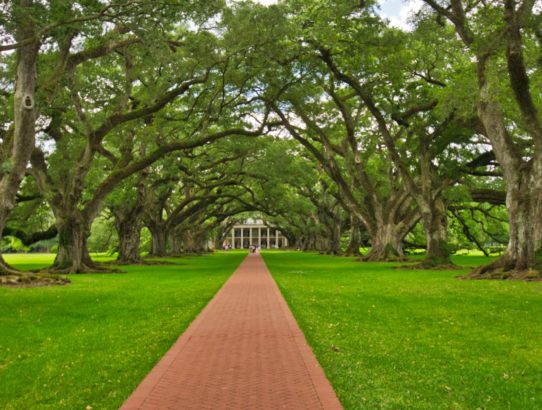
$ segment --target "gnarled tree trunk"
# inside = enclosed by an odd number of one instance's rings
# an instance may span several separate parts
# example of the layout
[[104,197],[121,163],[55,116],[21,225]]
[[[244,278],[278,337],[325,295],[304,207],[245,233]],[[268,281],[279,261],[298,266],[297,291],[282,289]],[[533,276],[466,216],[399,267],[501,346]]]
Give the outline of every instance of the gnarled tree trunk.
[[362,258],[365,261],[389,261],[402,260],[404,256],[402,242],[406,233],[400,231],[400,230],[396,224],[388,223],[380,226],[370,234],[371,242],[371,248],[367,255]]
[[[314,249],[319,252],[323,254],[328,252],[330,248],[330,239],[325,233],[319,232],[321,233],[316,234],[314,242]],[[308,242],[307,245],[309,245]]]
[[315,235],[314,234],[302,238],[301,246],[300,247],[302,251],[307,252],[314,251],[318,250],[317,239]]
[[121,221],[117,220],[115,225],[117,230],[119,241],[119,246],[117,262],[122,263],[138,263],[141,261],[141,257],[139,249],[140,247],[141,231],[142,227],[139,221],[130,219],[126,219]]
[[202,239],[198,233],[193,229],[185,229],[182,233],[182,252],[190,254],[197,254],[201,253],[205,251],[205,247],[203,243]]
[[328,254],[337,255],[340,253],[341,237],[341,226],[340,221],[336,220],[334,225],[331,227],[330,231],[330,237],[328,250],[327,252]]
[[182,239],[178,231],[174,230],[173,233],[168,236],[169,242],[169,250],[168,254],[171,256],[179,256],[182,254],[183,250]]
[[441,198],[437,198],[428,206],[424,206],[421,213],[421,220],[426,238],[426,255],[425,259],[420,265],[428,267],[447,266],[452,265],[450,258],[450,253],[448,245],[447,222],[446,208],[444,202]]
[[352,215],[350,219],[351,221],[351,225],[349,243],[347,248],[345,251],[345,256],[359,256],[360,253],[361,241],[360,225],[356,218],[355,219]]
[[87,241],[90,231],[88,224],[78,212],[73,212],[60,214],[56,213],[56,224],[59,235],[58,251],[53,266],[53,270],[65,273],[84,273],[99,270],[90,257],[87,245]]
[[[141,262],[140,248],[141,236],[141,231],[143,227],[144,203],[146,188],[146,180],[148,172],[144,170],[139,172],[136,185],[137,189],[137,196],[131,200],[118,204],[110,205],[110,209],[115,219],[115,226],[118,235],[119,243],[117,262],[122,264],[137,263]],[[144,147],[140,147],[141,154],[145,153]]]
[[[13,133],[2,142],[2,150],[5,154],[0,158],[3,168],[0,172],[0,239],[6,223],[7,218],[16,201],[16,195],[23,177],[35,143],[35,131],[36,111],[35,94],[37,73],[36,72],[38,54],[40,45],[36,38],[35,32],[36,26],[29,13],[27,14],[21,10],[30,9],[34,6],[32,0],[19,0],[17,6],[21,9],[16,29],[15,38],[17,42],[28,41],[16,50],[16,71],[14,105],[14,126]],[[9,267],[0,254],[0,274],[8,274],[16,272],[13,268]]]
[[166,228],[162,226],[151,226],[147,226],[151,234],[151,249],[150,256],[163,257],[167,255],[167,246],[169,234]]
[[538,166],[539,169],[527,168],[507,172],[515,176],[515,181],[507,181],[508,186],[506,198],[509,220],[509,242],[505,253],[494,262],[476,269],[473,273],[473,277],[482,276],[508,277],[518,272],[528,276],[530,270],[534,276],[542,270],[542,164],[532,164],[532,167]]
[[[503,1],[502,16],[503,27],[499,29],[499,41],[486,47],[479,46],[483,41],[487,43],[485,27],[481,32],[471,21],[460,2],[451,8],[442,7],[437,2],[425,0],[434,10],[454,24],[457,33],[476,59],[479,93],[478,114],[492,146],[495,157],[501,166],[507,189],[506,202],[508,208],[510,237],[506,252],[495,262],[475,270],[470,276],[487,278],[498,277],[512,277],[523,278],[530,276],[541,278],[542,273],[542,123],[538,107],[532,93],[540,91],[530,84],[530,78],[536,72],[524,57],[524,39],[533,34],[525,22],[534,16],[533,2],[525,2]],[[495,77],[491,70],[492,61],[502,57],[506,58],[508,79],[512,98],[506,97],[506,101],[501,104],[503,79]],[[508,129],[514,122],[522,135],[521,140],[516,139]],[[523,149],[530,144],[529,150]]]
[[524,275],[540,276],[542,271],[542,148],[535,145],[532,160],[526,161],[520,157],[512,145],[505,123],[504,118],[500,105],[494,100],[483,75],[479,74],[481,89],[480,93],[481,97],[478,108],[479,114],[494,149],[495,155],[501,166],[507,187],[506,198],[509,221],[509,241],[506,252],[496,261],[475,270],[471,276],[476,277],[524,277]]

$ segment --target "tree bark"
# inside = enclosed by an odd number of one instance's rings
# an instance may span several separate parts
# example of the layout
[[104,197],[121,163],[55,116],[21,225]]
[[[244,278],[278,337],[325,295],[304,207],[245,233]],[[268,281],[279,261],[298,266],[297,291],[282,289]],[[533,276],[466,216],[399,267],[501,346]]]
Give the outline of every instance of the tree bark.
[[371,241],[371,248],[367,255],[366,255],[361,259],[365,261],[392,261],[401,260],[404,258],[402,241],[404,238],[405,234],[400,232],[396,224],[387,223],[387,224],[381,226],[370,235]]
[[151,250],[150,255],[157,257],[163,257],[167,255],[167,248],[168,236],[169,236],[167,231],[164,227],[160,226],[148,226],[151,236],[152,240],[151,245]]
[[194,229],[184,229],[179,236],[181,243],[182,253],[194,254],[198,254],[203,253],[207,251],[206,236],[206,232],[204,231],[199,232]]
[[[364,224],[370,237],[371,249],[361,260],[370,261],[390,261],[405,260],[403,249],[403,240],[408,233],[415,225],[419,219],[419,209],[412,207],[412,197],[406,192],[396,191],[389,196],[388,203],[374,210],[374,219],[371,220]],[[360,219],[359,224],[364,223]]]
[[99,270],[90,257],[87,245],[87,240],[90,233],[89,226],[79,213],[75,212],[60,215],[57,213],[56,221],[59,237],[58,249],[53,266],[53,270],[64,273],[84,273]]
[[173,229],[172,233],[168,237],[170,247],[169,255],[174,256],[179,256],[183,253],[184,249],[184,232],[180,229]]
[[359,250],[361,246],[361,238],[360,225],[356,219],[351,216],[350,218],[351,222],[350,237],[348,246],[345,252],[345,256],[359,256],[360,253]]
[[303,238],[302,246],[301,250],[307,252],[314,251],[318,251],[318,238],[316,234],[312,234]]
[[329,243],[328,254],[336,255],[340,254],[341,242],[341,233],[342,233],[340,220],[335,219],[333,224],[330,228],[330,238]]
[[421,214],[421,220],[426,238],[426,255],[425,260],[420,264],[423,266],[432,267],[436,267],[440,265],[447,266],[452,265],[448,243],[447,224],[447,219],[446,210],[444,202],[441,198],[437,198],[429,205],[423,207]]
[[[503,256],[504,265],[508,268],[520,271],[539,267],[536,258],[536,254],[540,247],[540,234],[536,228],[540,228],[540,222],[542,219],[540,200],[542,200],[542,190],[535,189],[536,185],[540,185],[540,181],[531,181],[530,173],[526,170],[522,171],[520,169],[517,176],[518,182],[508,190],[507,199],[507,203],[509,214],[509,230],[510,238],[506,253]],[[534,188],[531,184],[535,184]]]
[[524,273],[529,271],[538,272],[542,271],[542,172],[540,164],[532,164],[533,168],[537,165],[539,169],[529,169],[509,170],[508,174],[515,175],[515,180],[511,181],[507,179],[507,202],[509,221],[509,242],[505,253],[494,262],[476,269],[472,275],[485,277],[505,277],[512,276],[516,273]]
[[[325,234],[323,233],[318,233],[315,238],[313,247],[317,251],[323,254],[331,252],[330,251],[331,247],[330,245],[331,241],[329,237]],[[310,249],[310,244],[309,241],[306,245],[306,249]]]
[[139,250],[140,246],[141,230],[141,224],[138,220],[125,219],[125,220],[115,222],[119,240],[119,250],[117,260],[118,263],[137,263],[141,262],[141,258]]
[[500,105],[494,99],[484,76],[484,65],[479,62],[480,96],[480,102],[478,108],[479,115],[491,142],[497,159],[501,166],[507,187],[506,198],[509,221],[509,241],[506,252],[496,261],[473,271],[472,277],[506,277],[513,276],[522,272],[532,271],[540,273],[542,269],[542,149],[534,149],[533,158],[528,163],[521,157],[508,134]]
[[[0,170],[0,242],[2,232],[5,227],[7,218],[16,201],[16,195],[23,177],[35,143],[36,104],[35,100],[36,80],[37,74],[36,69],[40,43],[36,40],[27,43],[16,50],[16,71],[14,105],[14,129],[10,141],[3,141],[3,148],[8,154],[2,160],[2,170]],[[32,8],[33,4],[32,0],[20,0],[17,5],[20,9],[20,16],[24,16],[17,23],[15,38],[18,43],[35,37],[35,25],[33,19],[29,17],[30,13],[24,13],[23,10]],[[0,255],[0,274],[14,273],[14,269],[8,266]]]
[[[504,31],[497,33],[502,41],[494,43],[495,47],[478,47],[485,39],[471,25],[460,2],[450,9],[444,8],[432,0],[425,0],[436,12],[447,18],[455,25],[456,31],[476,58],[479,93],[478,114],[492,146],[495,157],[501,166],[507,187],[506,204],[508,209],[510,238],[506,252],[495,262],[481,267],[472,272],[471,276],[484,278],[501,277],[511,277],[526,278],[525,273],[540,278],[542,274],[542,124],[532,94],[529,77],[531,73],[523,55],[524,46],[522,37],[528,35],[522,24],[533,13],[532,2],[524,4],[512,1],[504,2],[503,15]],[[522,148],[509,132],[506,115],[499,101],[501,83],[496,89],[492,89],[493,74],[488,75],[491,59],[498,58],[502,50],[507,63],[508,77],[513,98],[512,103],[519,114],[519,121],[513,120],[517,123],[522,123],[524,135],[528,136],[528,142],[524,138],[521,144],[530,143],[532,148],[531,155],[525,153]],[[507,99],[506,107],[511,103]]]

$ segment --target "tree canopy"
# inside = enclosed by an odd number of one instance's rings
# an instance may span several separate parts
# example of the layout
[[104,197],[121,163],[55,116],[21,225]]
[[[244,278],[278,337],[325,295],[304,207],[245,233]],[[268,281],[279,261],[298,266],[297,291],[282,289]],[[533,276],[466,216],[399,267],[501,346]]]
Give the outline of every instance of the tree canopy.
[[[42,245],[57,248],[53,272],[75,273],[108,269],[93,262],[90,251],[110,249],[122,263],[142,262],[142,252],[155,256],[200,252],[221,246],[228,228],[246,216],[259,216],[284,233],[293,248],[359,256],[362,261],[404,260],[406,253],[426,250],[421,267],[451,266],[450,254],[462,248],[502,254],[496,262],[476,268],[472,277],[538,277],[542,269],[542,70],[542,10],[535,0],[488,2],[465,0],[427,0],[411,17],[411,30],[398,29],[382,16],[375,1],[283,0],[268,6],[249,1],[54,1],[12,0],[0,5],[0,104],[3,114],[0,130],[0,228],[3,252]],[[2,273],[13,274],[15,270],[2,261]]]

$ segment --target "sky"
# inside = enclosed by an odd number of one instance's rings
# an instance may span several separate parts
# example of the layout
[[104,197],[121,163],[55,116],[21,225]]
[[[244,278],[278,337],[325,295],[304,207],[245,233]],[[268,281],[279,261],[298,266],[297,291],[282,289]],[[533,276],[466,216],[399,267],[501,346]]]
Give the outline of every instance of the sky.
[[407,21],[412,12],[419,10],[423,4],[422,0],[379,0],[380,10],[380,14],[384,17],[388,19],[393,26],[408,30],[410,26]]
[[[378,0],[380,7],[380,14],[384,17],[389,20],[391,25],[407,30],[410,28],[410,27],[407,21],[410,14],[420,8],[422,4],[422,0]],[[272,4],[277,2],[277,0],[253,0],[256,2],[266,5]]]

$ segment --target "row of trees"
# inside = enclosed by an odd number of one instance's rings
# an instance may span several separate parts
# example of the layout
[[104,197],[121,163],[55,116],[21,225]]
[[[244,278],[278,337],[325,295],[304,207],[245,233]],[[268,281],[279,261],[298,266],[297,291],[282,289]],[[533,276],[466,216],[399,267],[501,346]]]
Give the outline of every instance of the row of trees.
[[[237,55],[229,56],[217,39],[205,26],[224,6],[219,2],[170,2],[164,4],[136,1],[103,4],[96,2],[51,2],[16,1],[5,3],[2,23],[9,43],[2,46],[4,63],[3,82],[5,89],[2,144],[3,164],[0,183],[2,199],[0,229],[4,230],[8,216],[18,200],[17,191],[28,191],[26,198],[46,202],[54,218],[54,228],[46,231],[58,235],[58,251],[54,266],[56,271],[79,272],[99,269],[91,260],[86,244],[92,224],[113,192],[135,179],[143,186],[147,170],[165,157],[174,162],[173,153],[190,151],[221,139],[236,136],[255,137],[265,132],[266,117],[247,121],[247,116],[259,112],[258,104],[246,98],[246,84],[250,78],[232,70],[239,63]],[[120,227],[123,223],[122,207],[113,207]],[[10,267],[3,263],[3,271],[10,272]]]
[[[289,236],[295,247],[337,253],[345,250],[340,239],[348,234],[347,254],[358,254],[361,244],[371,246],[364,259],[374,261],[403,258],[405,246],[426,248],[425,266],[450,265],[450,234],[487,252],[488,243],[508,242],[502,258],[477,270],[478,276],[503,271],[523,272],[540,269],[542,241],[542,131],[540,116],[541,11],[534,0],[496,2],[427,0],[413,21],[413,32],[393,28],[378,15],[375,3],[349,0],[286,0],[268,7],[246,2],[237,3],[182,1],[159,3],[149,1],[46,3],[20,0],[4,3],[0,18],[5,40],[1,46],[2,106],[0,190],[0,230],[27,243],[59,235],[55,271],[82,272],[102,269],[91,261],[87,243],[94,220],[105,213],[112,218],[118,237],[119,261],[140,262],[140,236],[143,226],[152,234],[151,255],[203,251],[210,237],[219,240],[236,217],[248,211],[262,214]],[[3,262],[3,273],[14,272]]]
[[[506,252],[494,263],[480,268],[479,273],[504,270],[523,271],[540,267],[542,194],[540,190],[540,93],[535,91],[540,89],[540,10],[533,1],[494,3],[453,0],[449,2],[428,1],[416,18],[415,31],[408,33],[388,27],[374,12],[370,4],[355,2],[291,2],[258,15],[267,22],[276,11],[285,13],[276,19],[267,34],[281,45],[281,54],[267,66],[267,102],[290,135],[306,149],[336,187],[341,205],[369,234],[371,246],[367,259],[378,260],[401,255],[404,238],[419,222],[425,232],[428,267],[449,262],[447,211],[455,211],[460,220],[457,187],[464,188],[472,201],[481,200],[491,203],[506,203],[508,211],[509,240]],[[273,46],[263,50],[262,57],[273,56]]]

